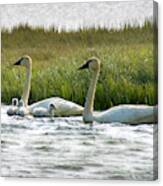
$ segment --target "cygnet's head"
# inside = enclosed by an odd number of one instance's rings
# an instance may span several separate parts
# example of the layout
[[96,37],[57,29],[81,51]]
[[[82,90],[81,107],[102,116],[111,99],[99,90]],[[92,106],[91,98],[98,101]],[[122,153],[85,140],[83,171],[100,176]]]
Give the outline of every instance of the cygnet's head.
[[18,107],[19,106],[20,107],[24,107],[24,103],[22,99],[19,101]]
[[56,109],[55,105],[52,103],[50,103],[48,107],[49,109],[49,113],[52,114],[53,114],[55,109]]
[[14,106],[18,106],[18,99],[17,98],[13,98],[12,101],[12,105]]
[[32,65],[32,60],[30,56],[26,55],[23,56],[17,60],[14,64],[15,65],[19,65],[24,66],[28,68]]
[[99,59],[95,57],[93,57],[89,59],[80,67],[79,66],[79,70],[88,69],[91,71],[94,71],[95,72],[100,70],[100,67],[101,63]]

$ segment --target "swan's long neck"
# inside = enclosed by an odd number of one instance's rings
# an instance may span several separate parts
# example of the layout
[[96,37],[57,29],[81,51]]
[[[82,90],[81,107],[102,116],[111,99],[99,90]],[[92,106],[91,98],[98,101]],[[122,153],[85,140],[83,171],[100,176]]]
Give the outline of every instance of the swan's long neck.
[[29,92],[30,94],[31,82],[32,71],[32,67],[30,64],[27,68],[26,66],[26,78],[24,87],[22,97],[23,103],[24,101],[24,106],[27,107],[28,106]]
[[93,116],[94,100],[95,96],[96,86],[97,83],[100,70],[99,68],[96,72],[92,72],[92,77],[90,85],[88,91],[85,104],[83,115],[83,119],[85,123],[92,123],[93,121]]

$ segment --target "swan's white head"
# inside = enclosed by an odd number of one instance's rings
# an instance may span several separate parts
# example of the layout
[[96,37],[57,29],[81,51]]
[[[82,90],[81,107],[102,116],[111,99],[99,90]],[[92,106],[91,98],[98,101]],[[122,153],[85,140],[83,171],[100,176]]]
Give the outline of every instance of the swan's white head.
[[12,101],[12,105],[14,106],[18,106],[18,99],[17,98],[13,98]]
[[93,57],[89,59],[80,67],[79,66],[79,70],[88,69],[91,71],[96,72],[100,70],[100,67],[101,63],[99,59],[95,57]]
[[26,55],[23,56],[17,60],[14,64],[15,65],[19,65],[24,66],[28,68],[32,65],[32,60],[30,56]]

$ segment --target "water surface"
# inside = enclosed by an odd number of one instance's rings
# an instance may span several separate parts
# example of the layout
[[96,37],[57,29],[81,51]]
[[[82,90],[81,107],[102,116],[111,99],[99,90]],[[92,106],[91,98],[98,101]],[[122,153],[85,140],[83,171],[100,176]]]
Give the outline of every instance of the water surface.
[[92,125],[85,125],[82,121],[82,117],[52,118],[34,118],[30,116],[24,118],[16,116],[9,117],[6,113],[8,106],[1,106],[1,139],[2,167],[1,172],[2,176],[23,177],[41,177],[64,178],[78,178],[101,179],[112,179],[145,180],[153,180],[154,175],[153,158],[153,133],[154,135],[153,125],[144,124],[144,125],[131,126],[118,123],[104,124],[95,123]]

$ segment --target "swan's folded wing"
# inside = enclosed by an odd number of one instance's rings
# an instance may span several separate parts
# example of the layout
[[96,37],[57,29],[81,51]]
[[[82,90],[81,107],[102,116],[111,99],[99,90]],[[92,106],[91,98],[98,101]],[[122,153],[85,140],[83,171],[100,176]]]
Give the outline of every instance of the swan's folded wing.
[[83,107],[77,104],[70,101],[65,100],[60,98],[55,105],[56,109],[55,110],[55,115],[58,116],[71,116],[78,115],[82,115],[83,111]]
[[54,98],[49,98],[38,102],[31,105],[29,107],[30,112],[33,113],[36,108],[44,108],[48,110],[50,104],[54,104],[55,108],[55,116],[66,116],[77,115],[81,115],[83,111],[83,107],[82,107],[79,105],[70,101],[68,101],[64,99],[57,97],[52,97]]
[[140,105],[118,105],[120,106],[116,106],[98,114],[97,115],[96,120],[100,122],[107,123],[116,122],[132,124],[149,123],[154,123],[156,122],[156,118],[157,108],[152,106]]

